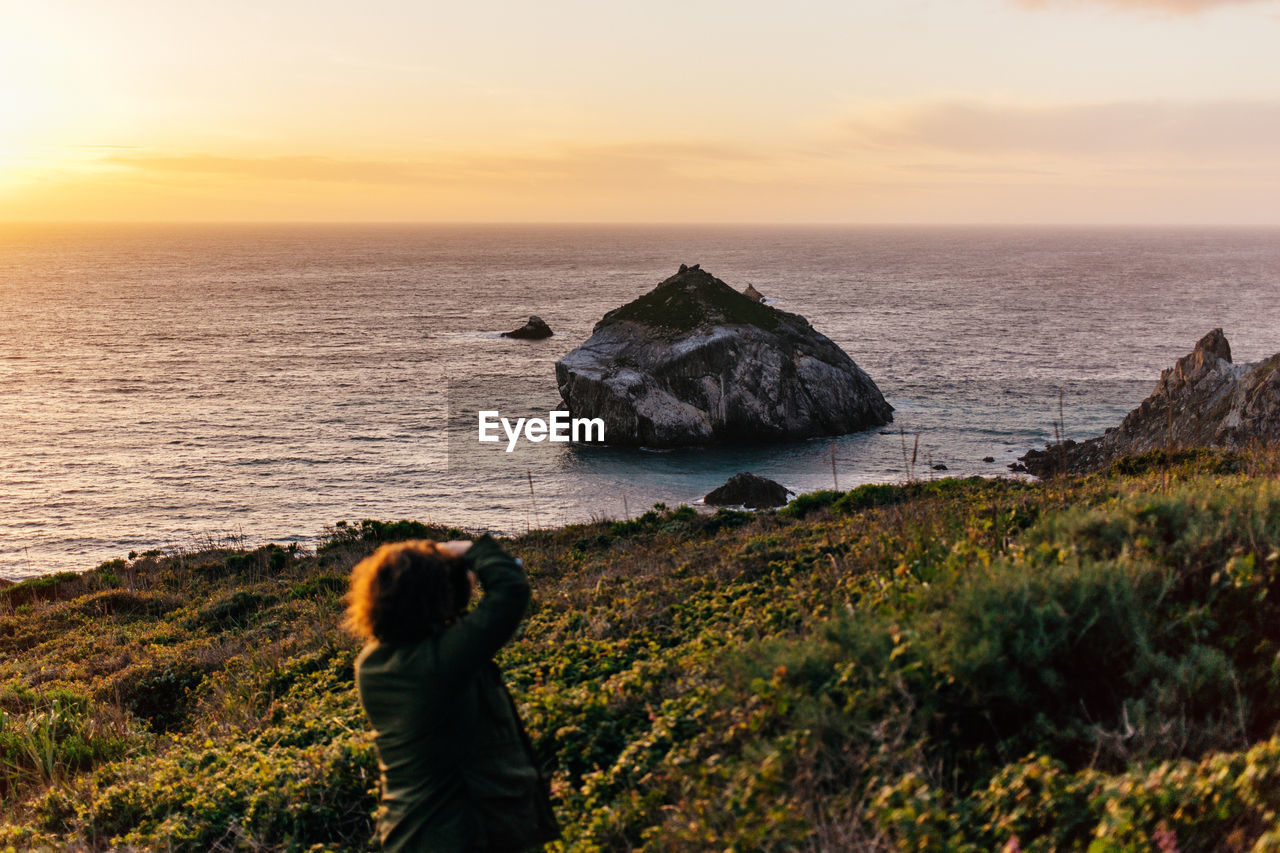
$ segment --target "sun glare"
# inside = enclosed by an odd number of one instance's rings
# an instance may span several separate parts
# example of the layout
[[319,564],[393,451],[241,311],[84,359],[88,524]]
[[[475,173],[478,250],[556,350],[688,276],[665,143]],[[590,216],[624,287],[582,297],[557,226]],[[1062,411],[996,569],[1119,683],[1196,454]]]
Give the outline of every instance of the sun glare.
[[17,159],[22,149],[23,138],[30,130],[32,117],[30,106],[25,100],[21,92],[12,90],[0,89],[0,177],[7,177],[17,166]]
[[14,149],[12,139],[15,122],[15,112],[4,92],[0,92],[0,158],[6,160],[14,155]]

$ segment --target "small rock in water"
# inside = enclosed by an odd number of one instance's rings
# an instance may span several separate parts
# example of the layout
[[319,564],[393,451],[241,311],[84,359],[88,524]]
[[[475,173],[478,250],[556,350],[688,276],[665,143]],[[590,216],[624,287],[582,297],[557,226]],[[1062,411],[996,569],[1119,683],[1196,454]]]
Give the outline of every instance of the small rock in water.
[[707,505],[720,506],[742,506],[753,509],[775,507],[785,505],[791,492],[779,483],[744,471],[733,476],[725,484],[706,495],[704,501]]
[[932,466],[932,470],[943,471],[948,470],[947,466],[941,463],[937,463]]
[[995,460],[993,456],[985,456],[982,461],[986,463],[993,463]]
[[500,333],[502,337],[521,339],[542,339],[552,336],[553,332],[545,321],[534,314],[523,327],[507,332]]

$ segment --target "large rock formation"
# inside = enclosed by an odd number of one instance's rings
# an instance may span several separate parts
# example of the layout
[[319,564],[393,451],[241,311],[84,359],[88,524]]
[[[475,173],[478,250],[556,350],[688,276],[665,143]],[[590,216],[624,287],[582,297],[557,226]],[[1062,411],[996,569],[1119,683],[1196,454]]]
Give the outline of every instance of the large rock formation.
[[1081,443],[1069,442],[1029,453],[1021,459],[1030,473],[1043,476],[1060,472],[1077,473],[1098,469],[1117,457],[1165,448],[1214,447],[1237,448],[1255,441],[1269,444],[1280,442],[1280,353],[1255,364],[1233,365],[1230,346],[1221,329],[1215,329],[1197,343],[1194,350],[1162,373],[1153,393],[1125,417],[1119,427]]
[[792,439],[842,434],[890,422],[892,409],[872,380],[837,345],[813,329],[804,318],[756,302],[699,268],[682,266],[681,271],[641,297],[604,315],[588,340],[555,364],[560,394],[574,416],[603,418],[606,442],[660,447],[735,441]]

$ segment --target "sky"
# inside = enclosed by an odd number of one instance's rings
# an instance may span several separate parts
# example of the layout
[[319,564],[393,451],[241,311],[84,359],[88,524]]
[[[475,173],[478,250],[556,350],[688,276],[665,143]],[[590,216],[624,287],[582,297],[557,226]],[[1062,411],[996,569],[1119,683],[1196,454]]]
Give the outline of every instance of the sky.
[[0,221],[257,221],[819,223],[1280,224],[1280,0],[795,0],[786,4],[750,0],[467,2],[425,0],[175,3],[170,0],[0,0]]

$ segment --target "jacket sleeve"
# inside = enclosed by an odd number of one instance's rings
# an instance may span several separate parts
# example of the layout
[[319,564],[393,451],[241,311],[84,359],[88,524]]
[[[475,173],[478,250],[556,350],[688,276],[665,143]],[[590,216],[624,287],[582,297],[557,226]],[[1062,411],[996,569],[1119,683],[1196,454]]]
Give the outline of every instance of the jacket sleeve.
[[513,635],[525,613],[530,599],[530,590],[527,578],[519,563],[509,555],[489,536],[485,535],[475,541],[464,557],[477,576],[484,593],[481,601],[440,635],[438,665],[443,672],[461,676],[490,660]]

